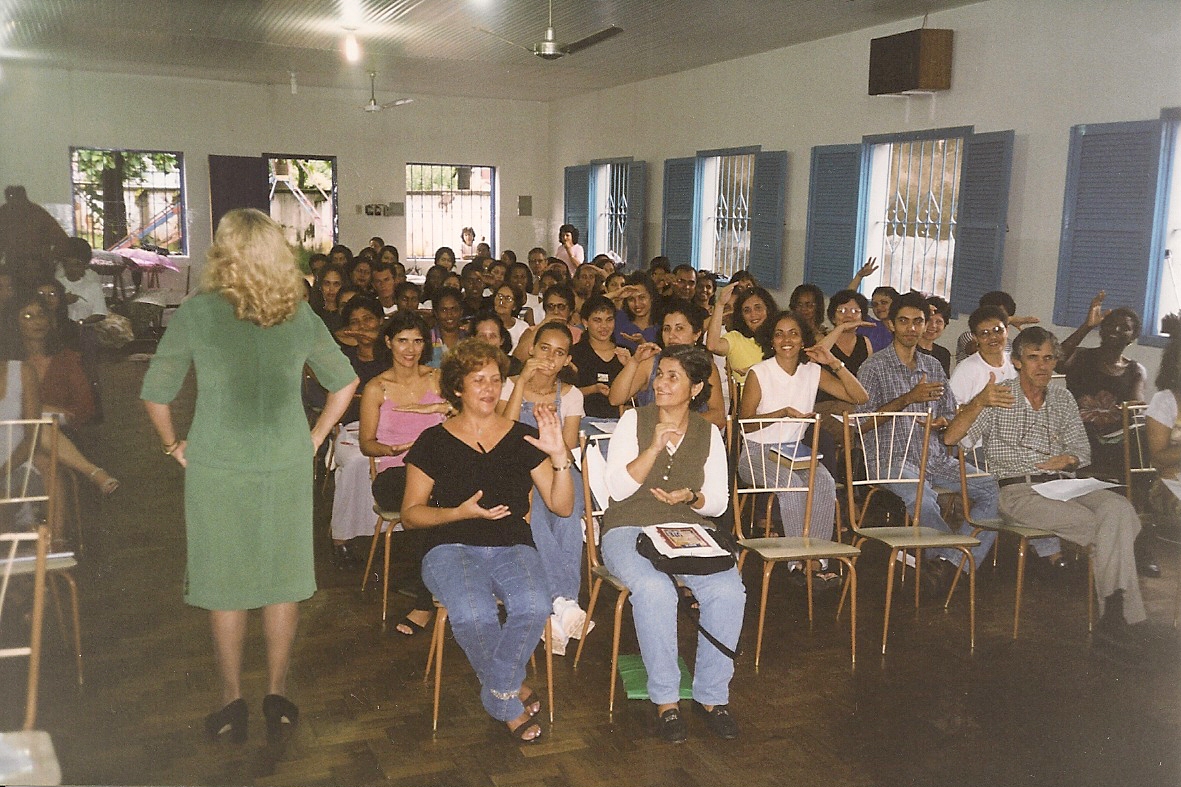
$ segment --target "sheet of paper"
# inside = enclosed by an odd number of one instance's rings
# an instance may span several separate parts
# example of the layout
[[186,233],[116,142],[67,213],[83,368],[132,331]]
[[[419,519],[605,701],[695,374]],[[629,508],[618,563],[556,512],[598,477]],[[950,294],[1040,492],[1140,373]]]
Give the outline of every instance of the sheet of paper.
[[1181,480],[1177,480],[1161,478],[1162,483],[1177,497],[1181,500]]
[[1032,485],[1032,489],[1040,495],[1048,499],[1066,501],[1100,490],[1113,488],[1120,485],[1093,478],[1079,478],[1077,479],[1058,479]]

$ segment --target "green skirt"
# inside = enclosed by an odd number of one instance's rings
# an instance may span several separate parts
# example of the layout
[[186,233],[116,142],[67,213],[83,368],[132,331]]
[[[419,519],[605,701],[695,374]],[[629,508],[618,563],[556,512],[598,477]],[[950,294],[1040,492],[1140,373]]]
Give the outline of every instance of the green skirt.
[[187,549],[185,600],[190,605],[212,610],[240,610],[308,599],[315,591],[312,524],[312,463],[263,472],[205,466],[190,461],[185,472],[185,502]]

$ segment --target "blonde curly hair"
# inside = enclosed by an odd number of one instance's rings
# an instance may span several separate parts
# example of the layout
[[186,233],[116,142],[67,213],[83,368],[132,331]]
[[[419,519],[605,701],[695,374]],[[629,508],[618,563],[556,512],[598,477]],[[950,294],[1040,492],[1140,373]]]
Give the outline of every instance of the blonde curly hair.
[[221,294],[234,306],[236,318],[264,327],[271,327],[292,318],[304,297],[305,286],[294,255],[279,225],[268,216],[257,209],[243,208],[229,211],[219,221],[213,244],[208,252],[207,265],[203,275],[203,290]]

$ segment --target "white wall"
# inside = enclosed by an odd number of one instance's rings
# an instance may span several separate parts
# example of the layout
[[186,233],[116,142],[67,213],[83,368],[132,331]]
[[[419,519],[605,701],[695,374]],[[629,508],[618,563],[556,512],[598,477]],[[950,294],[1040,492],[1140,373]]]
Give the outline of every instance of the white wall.
[[[371,115],[360,109],[369,96],[302,86],[294,97],[286,83],[278,86],[44,69],[6,63],[0,85],[0,183],[25,185],[32,200],[43,203],[70,202],[69,146],[178,150],[185,154],[191,259],[199,268],[211,239],[207,156],[276,153],[337,156],[341,241],[358,250],[375,234],[400,247],[405,245],[405,219],[356,215],[356,204],[403,201],[406,161],[496,165],[499,179],[499,247],[523,251],[553,236],[557,228],[543,212],[551,202],[546,103],[417,97],[413,104]],[[516,217],[518,194],[534,196],[535,217]]]
[[[858,142],[863,135],[972,124],[977,131],[1016,130],[1003,287],[1014,294],[1022,313],[1052,315],[1069,129],[1074,124],[1156,118],[1163,107],[1181,105],[1181,4],[1174,0],[994,0],[930,15],[928,27],[954,29],[953,88],[930,99],[867,96],[869,39],[919,27],[921,19],[878,27],[569,99],[551,121],[553,214],[560,215],[562,166],[583,163],[595,158],[631,155],[650,164],[647,241],[648,257],[659,253],[663,160],[709,149],[760,144],[764,150],[789,150],[785,254],[785,293],[802,281],[810,149],[817,145]],[[1134,347],[1155,375],[1156,351]],[[952,344],[967,322],[960,319],[949,328],[944,343]]]

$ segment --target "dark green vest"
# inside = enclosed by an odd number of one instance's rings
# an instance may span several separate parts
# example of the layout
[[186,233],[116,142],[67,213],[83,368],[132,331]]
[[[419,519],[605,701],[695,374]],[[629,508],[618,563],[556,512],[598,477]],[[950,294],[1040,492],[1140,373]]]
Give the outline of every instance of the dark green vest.
[[[650,491],[653,487],[671,491],[687,488],[699,492],[704,484],[705,465],[711,446],[711,424],[698,414],[690,411],[686,434],[675,454],[664,453],[658,457],[649,474],[636,492],[624,500],[611,500],[602,520],[602,532],[621,526],[642,526],[671,523],[697,523],[712,527],[713,523],[685,503],[670,506],[656,499]],[[651,444],[659,417],[656,405],[648,405],[637,409],[637,443],[641,451]]]

